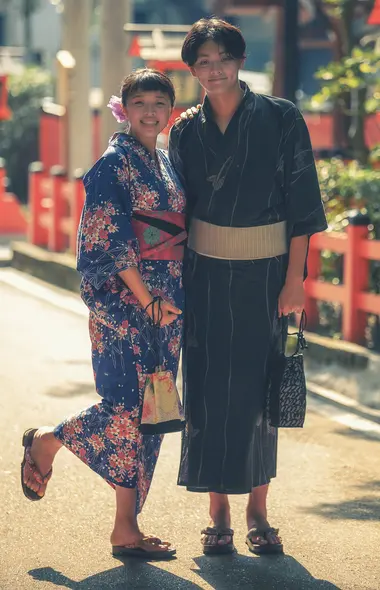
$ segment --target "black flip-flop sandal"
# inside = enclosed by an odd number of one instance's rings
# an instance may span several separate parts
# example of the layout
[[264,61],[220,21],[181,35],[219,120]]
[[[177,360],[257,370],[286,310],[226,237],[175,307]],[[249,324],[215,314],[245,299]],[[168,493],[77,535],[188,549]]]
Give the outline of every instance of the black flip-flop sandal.
[[38,429],[29,429],[24,432],[22,439],[22,444],[24,448],[24,453],[23,460],[21,464],[21,484],[23,492],[27,499],[34,501],[38,501],[45,497],[39,495],[25,484],[24,479],[24,469],[27,463],[33,474],[33,476],[40,485],[46,485],[50,479],[52,474],[52,468],[45,476],[41,473],[32,459],[30,453],[31,448],[34,436]]
[[[251,552],[258,555],[279,554],[283,554],[283,544],[279,543],[275,544],[269,543],[267,538],[269,534],[273,534],[277,536],[280,530],[270,527],[261,529],[259,528],[253,528],[249,530],[246,536],[246,543],[248,547]],[[252,537],[258,537],[268,542],[264,544],[256,543],[252,541]]]
[[[217,543],[206,543],[202,541],[203,554],[207,555],[222,555],[231,554],[236,551],[233,541],[234,530],[228,528],[224,529],[213,527],[208,527],[200,531],[202,535],[212,536],[217,538]],[[227,543],[219,544],[218,541],[225,536],[230,536],[231,540]]]
[[[147,560],[166,560],[175,556],[177,550],[167,548],[164,550],[154,550],[154,547],[158,543],[152,542],[157,539],[150,537],[144,539],[139,543],[123,546],[112,546],[112,555],[115,557],[135,557]],[[150,544],[153,548],[150,550],[145,548],[142,544]],[[164,543],[163,545],[167,547]]]

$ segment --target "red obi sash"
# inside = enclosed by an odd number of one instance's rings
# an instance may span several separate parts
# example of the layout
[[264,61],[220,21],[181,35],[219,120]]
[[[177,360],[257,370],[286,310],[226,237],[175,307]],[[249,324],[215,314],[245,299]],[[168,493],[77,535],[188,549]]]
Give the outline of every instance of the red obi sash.
[[182,260],[184,253],[184,246],[186,241],[187,235],[185,228],[185,215],[181,213],[155,210],[154,211],[136,210],[132,213],[132,226],[139,243],[141,258],[153,260]]

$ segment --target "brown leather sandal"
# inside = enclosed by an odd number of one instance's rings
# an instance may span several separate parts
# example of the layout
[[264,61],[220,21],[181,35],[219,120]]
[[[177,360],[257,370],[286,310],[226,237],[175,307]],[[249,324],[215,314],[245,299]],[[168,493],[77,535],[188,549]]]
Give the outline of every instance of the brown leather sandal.
[[38,501],[45,497],[39,495],[25,484],[24,479],[24,471],[26,464],[27,464],[31,471],[35,480],[41,485],[46,485],[50,479],[52,474],[52,469],[50,469],[48,473],[44,475],[40,472],[33,460],[30,452],[34,436],[38,429],[27,429],[23,435],[22,442],[24,449],[24,453],[23,460],[21,464],[21,484],[24,495],[31,501]]
[[[228,528],[222,529],[215,527],[207,527],[201,531],[201,534],[207,536],[216,537],[217,541],[216,543],[207,543],[202,539],[201,541],[203,549],[203,553],[207,555],[220,555],[231,554],[236,551],[233,541],[234,530]],[[225,536],[230,536],[231,538],[229,542],[220,544],[219,541]]]
[[[146,537],[135,543],[123,546],[112,546],[112,555],[115,557],[136,557],[148,560],[166,560],[172,558],[176,553],[176,549],[169,549],[168,543],[159,541],[160,539],[152,537]],[[165,547],[165,549],[157,549],[157,546]],[[147,545],[152,548],[148,550]]]
[[[261,529],[259,528],[253,528],[249,530],[246,536],[246,543],[250,551],[258,555],[267,554],[283,554],[283,547],[282,543],[273,544],[268,542],[268,535],[271,534],[278,535],[279,530],[271,527]],[[258,537],[267,542],[263,544],[252,541],[252,537]]]

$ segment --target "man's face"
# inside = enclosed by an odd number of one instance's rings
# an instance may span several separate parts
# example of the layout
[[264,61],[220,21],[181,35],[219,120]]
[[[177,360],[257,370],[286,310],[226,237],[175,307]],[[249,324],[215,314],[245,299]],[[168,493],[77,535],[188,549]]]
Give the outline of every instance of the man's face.
[[243,64],[243,60],[238,60],[233,58],[228,54],[223,46],[218,44],[213,41],[208,41],[199,48],[198,53],[197,60],[194,65],[190,68],[192,75],[196,77],[209,96],[228,92],[238,84],[238,73]]

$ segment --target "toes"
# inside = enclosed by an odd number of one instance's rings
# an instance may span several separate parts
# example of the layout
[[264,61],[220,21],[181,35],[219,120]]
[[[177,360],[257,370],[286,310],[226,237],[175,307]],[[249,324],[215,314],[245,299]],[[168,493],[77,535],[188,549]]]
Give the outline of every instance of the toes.
[[231,536],[225,536],[225,535],[218,539],[217,543],[220,545],[225,545],[230,544],[232,540]]
[[254,536],[250,538],[252,543],[255,545],[264,545],[268,544],[268,541],[262,537]]
[[268,543],[271,544],[275,545],[276,544],[281,544],[281,538],[274,534],[270,534],[272,535],[268,535],[267,540],[268,538]]
[[41,497],[43,497],[45,494],[46,486],[42,486],[40,485],[37,490],[35,490],[37,494]]

